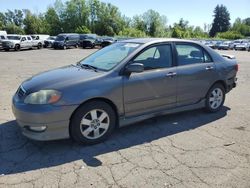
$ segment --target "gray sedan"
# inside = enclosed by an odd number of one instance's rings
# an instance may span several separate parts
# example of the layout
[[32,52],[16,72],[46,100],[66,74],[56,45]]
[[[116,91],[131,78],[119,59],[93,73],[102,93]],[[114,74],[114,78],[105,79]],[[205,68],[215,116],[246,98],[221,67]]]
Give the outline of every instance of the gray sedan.
[[74,65],[63,67],[37,75],[23,82],[14,95],[12,109],[24,135],[32,139],[44,141],[49,140],[62,139],[71,137],[78,142],[91,144],[100,142],[107,138],[116,127],[120,127],[160,115],[201,108],[205,109],[209,112],[216,112],[220,110],[224,102],[226,93],[236,86],[236,74],[239,68],[233,56],[221,56],[210,48],[196,42],[174,39],[149,39],[134,39],[118,42],[100,50]]

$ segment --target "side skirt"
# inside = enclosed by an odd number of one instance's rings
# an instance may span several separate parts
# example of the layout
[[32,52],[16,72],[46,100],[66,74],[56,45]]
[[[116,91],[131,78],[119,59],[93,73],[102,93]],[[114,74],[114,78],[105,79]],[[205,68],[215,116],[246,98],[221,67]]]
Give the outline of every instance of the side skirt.
[[195,104],[184,106],[178,107],[171,109],[160,111],[148,114],[138,116],[130,117],[124,117],[124,116],[119,118],[119,127],[123,127],[134,123],[138,122],[155,117],[180,112],[192,110],[203,108],[205,107],[205,99],[202,99],[201,101]]

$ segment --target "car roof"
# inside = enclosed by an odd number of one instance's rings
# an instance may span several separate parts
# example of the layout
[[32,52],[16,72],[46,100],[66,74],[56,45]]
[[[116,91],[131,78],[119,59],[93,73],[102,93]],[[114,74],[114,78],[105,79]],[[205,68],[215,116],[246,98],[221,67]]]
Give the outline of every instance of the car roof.
[[134,39],[130,39],[121,41],[120,42],[137,43],[145,44],[149,43],[153,43],[168,42],[188,42],[197,43],[196,41],[188,40],[173,38],[138,38]]

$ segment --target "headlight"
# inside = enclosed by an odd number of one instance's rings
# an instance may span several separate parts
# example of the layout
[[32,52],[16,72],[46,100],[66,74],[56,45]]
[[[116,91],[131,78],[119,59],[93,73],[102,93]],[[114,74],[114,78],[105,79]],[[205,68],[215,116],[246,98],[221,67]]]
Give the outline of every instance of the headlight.
[[24,103],[29,104],[50,104],[55,103],[59,101],[61,97],[61,93],[59,91],[53,90],[41,90],[37,92],[35,92],[30,94],[25,98]]

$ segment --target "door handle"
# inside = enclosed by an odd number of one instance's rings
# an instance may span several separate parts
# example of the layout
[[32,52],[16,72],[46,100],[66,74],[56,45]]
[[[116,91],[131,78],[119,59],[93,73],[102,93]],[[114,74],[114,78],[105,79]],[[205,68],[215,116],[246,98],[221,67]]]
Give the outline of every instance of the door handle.
[[166,74],[166,77],[171,77],[171,78],[177,75],[177,73],[175,72],[170,72]]
[[213,70],[215,68],[212,66],[208,66],[207,65],[206,70],[210,71],[208,70]]

